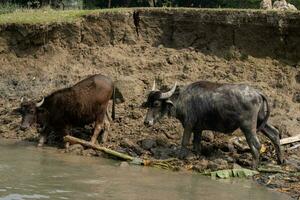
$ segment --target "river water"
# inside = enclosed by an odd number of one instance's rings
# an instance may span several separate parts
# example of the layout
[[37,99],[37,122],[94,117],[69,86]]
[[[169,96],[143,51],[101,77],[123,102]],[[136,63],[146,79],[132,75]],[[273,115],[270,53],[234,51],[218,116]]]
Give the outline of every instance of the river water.
[[134,166],[120,167],[118,162],[105,159],[74,156],[57,152],[57,150],[49,148],[40,149],[29,143],[0,140],[0,200],[51,199],[92,199],[115,200],[119,199],[126,200],[148,200],[152,199],[189,200],[199,199],[204,200],[213,200],[217,199],[224,200],[289,200],[288,196],[267,189],[254,183],[250,180],[235,179],[227,180],[212,180],[208,177],[204,177],[196,174],[189,173],[171,172],[164,170],[146,167]]

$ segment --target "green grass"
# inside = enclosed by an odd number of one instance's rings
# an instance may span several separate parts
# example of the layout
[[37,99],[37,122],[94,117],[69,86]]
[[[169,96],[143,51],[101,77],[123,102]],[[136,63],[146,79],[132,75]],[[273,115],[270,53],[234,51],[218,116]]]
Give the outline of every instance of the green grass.
[[19,8],[19,6],[15,4],[7,3],[1,3],[0,6],[0,14],[10,13],[14,11]]
[[96,11],[90,10],[73,10],[59,11],[48,9],[43,9],[39,10],[17,10],[11,13],[4,14],[0,15],[0,24],[13,23],[21,23],[34,24],[39,23],[41,24],[55,22],[71,22],[76,20],[83,16],[83,15],[95,12]]
[[130,8],[116,8],[108,9],[86,10],[54,10],[49,8],[45,8],[43,9],[34,10],[32,9],[18,9],[13,12],[4,14],[0,14],[0,24],[22,23],[23,24],[42,24],[56,22],[73,22],[81,18],[82,16],[90,14],[101,13],[108,12],[106,13],[115,12],[120,12],[128,10],[130,10]]
[[[134,9],[135,8],[117,8],[109,9],[87,10],[54,10],[47,8],[43,9],[36,10],[26,9],[17,9],[12,12],[3,14],[2,15],[0,11],[0,24],[9,24],[13,23],[26,24],[44,24],[56,22],[73,22],[79,19],[85,15],[99,13],[103,13],[108,12],[106,13],[117,12],[122,12]],[[166,11],[172,10],[176,12],[197,12],[201,11],[222,12],[255,12],[253,13],[260,12],[277,12],[275,11],[269,11],[250,9],[206,9],[184,8],[138,8],[140,9],[147,10]],[[289,13],[288,11],[284,13]]]

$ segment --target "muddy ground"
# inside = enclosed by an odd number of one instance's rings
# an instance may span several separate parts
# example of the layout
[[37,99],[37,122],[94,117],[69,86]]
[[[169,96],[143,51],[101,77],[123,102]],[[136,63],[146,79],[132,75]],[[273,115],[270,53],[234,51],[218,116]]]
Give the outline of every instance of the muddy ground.
[[[164,119],[153,127],[148,128],[143,125],[143,120],[146,110],[140,108],[155,78],[159,86],[170,86],[176,81],[181,85],[190,83],[197,80],[205,80],[223,82],[246,83],[263,91],[268,97],[272,110],[269,122],[278,129],[283,137],[287,137],[299,134],[300,124],[300,63],[294,60],[278,59],[271,57],[256,57],[242,52],[233,46],[225,52],[219,54],[204,52],[193,46],[176,48],[163,42],[149,42],[150,38],[155,36],[154,32],[147,31],[148,35],[146,40],[144,31],[139,38],[135,32],[135,28],[131,21],[125,26],[126,34],[114,32],[114,39],[122,36],[126,37],[123,42],[113,42],[101,44],[93,34],[88,35],[94,39],[83,38],[79,41],[69,35],[71,42],[65,43],[57,38],[62,36],[56,36],[48,41],[33,43],[34,29],[24,34],[24,26],[21,39],[17,39],[14,46],[7,40],[18,36],[11,36],[11,31],[2,28],[1,37],[2,48],[0,55],[1,72],[0,89],[0,137],[37,141],[38,133],[34,128],[26,131],[20,130],[20,116],[13,113],[13,109],[19,106],[21,98],[39,100],[44,96],[58,89],[70,86],[92,74],[100,73],[112,77],[125,97],[125,102],[116,106],[116,119],[111,125],[108,141],[104,146],[142,158],[166,159],[176,157],[180,147],[182,128],[176,119]],[[177,170],[192,170],[201,172],[206,171],[242,167],[250,168],[252,157],[240,130],[228,135],[208,131],[204,133],[202,144],[202,156],[196,157],[192,152],[187,160],[178,160],[173,163]],[[281,166],[276,166],[274,149],[268,140],[259,134],[260,138],[266,149],[262,154],[262,165],[266,165],[270,168],[280,169],[287,173],[264,173],[255,177],[258,182],[280,191],[285,192],[296,198],[300,197],[300,149],[289,150],[293,145],[284,146],[284,156],[288,163]],[[60,149],[62,151],[87,156],[103,156],[103,154],[90,149],[86,149],[79,145],[72,145],[69,150]],[[88,126],[84,129],[73,129],[72,135],[89,140],[91,135],[92,126]],[[48,145],[60,147],[54,132],[50,137]],[[94,25],[94,20],[85,23],[85,28],[81,33],[91,29]],[[64,32],[73,31],[72,27],[76,25],[66,26]],[[29,43],[22,44],[22,37],[29,37]],[[104,24],[102,29],[110,25]],[[140,26],[146,27],[146,22]]]

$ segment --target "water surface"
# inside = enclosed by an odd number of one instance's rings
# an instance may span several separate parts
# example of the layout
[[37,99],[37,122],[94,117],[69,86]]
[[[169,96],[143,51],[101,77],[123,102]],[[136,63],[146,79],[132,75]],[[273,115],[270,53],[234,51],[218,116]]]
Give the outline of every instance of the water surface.
[[40,149],[29,143],[0,140],[0,200],[51,199],[87,199],[120,200],[153,200],[151,199],[190,200],[198,199],[205,200],[213,200],[217,199],[226,200],[233,200],[237,199],[248,200],[286,200],[291,199],[287,196],[267,189],[254,183],[250,180],[235,179],[227,180],[212,180],[208,177],[200,176],[196,174],[171,172],[154,168],[134,166],[126,167],[119,167],[119,162],[113,161],[106,159],[82,157],[59,153],[54,149],[46,148]]

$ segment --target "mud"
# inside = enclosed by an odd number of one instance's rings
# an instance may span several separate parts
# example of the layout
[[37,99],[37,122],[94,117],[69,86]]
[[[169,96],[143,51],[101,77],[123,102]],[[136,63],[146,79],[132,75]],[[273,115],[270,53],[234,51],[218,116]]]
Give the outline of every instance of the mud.
[[[139,9],[138,37],[133,18],[133,11],[108,12],[87,16],[80,21],[68,24],[56,23],[45,25],[12,24],[0,25],[0,61],[1,65],[0,96],[0,133],[1,137],[36,141],[38,136],[36,130],[20,131],[20,116],[12,112],[18,107],[21,98],[38,99],[60,88],[70,86],[89,75],[99,73],[112,77],[122,92],[126,101],[116,106],[116,119],[111,125],[108,141],[105,146],[135,156],[147,158],[165,159],[176,156],[180,147],[182,128],[176,119],[165,119],[151,128],[146,128],[142,123],[146,111],[140,108],[154,79],[161,86],[171,86],[176,80],[180,84],[186,84],[200,79],[221,82],[243,82],[262,90],[268,97],[272,108],[270,123],[280,130],[283,138],[299,134],[300,122],[300,106],[299,102],[300,84],[300,38],[297,34],[300,30],[299,12],[292,13],[244,11],[192,10]],[[226,135],[219,133],[206,132],[202,144],[202,156],[198,159],[192,152],[187,160],[174,162],[178,170],[193,170],[197,171],[225,169],[239,166],[250,167],[252,157],[244,139],[239,130],[231,135]],[[299,196],[299,176],[292,177],[287,174],[265,174],[255,178],[261,183],[290,194],[295,197]],[[287,150],[287,146],[284,153],[288,163],[280,167],[287,172],[299,172],[300,154],[299,149]],[[262,164],[275,164],[274,150],[269,141],[259,134],[262,143],[268,148],[262,155]],[[99,152],[85,149],[79,145],[70,147],[68,152],[86,156],[104,156]],[[72,135],[89,140],[91,136],[91,125],[84,129],[73,129]],[[60,146],[54,132],[49,139],[49,145]]]

